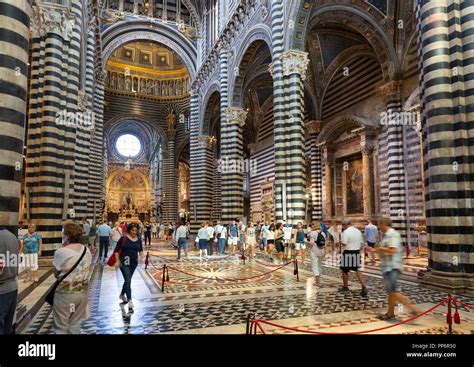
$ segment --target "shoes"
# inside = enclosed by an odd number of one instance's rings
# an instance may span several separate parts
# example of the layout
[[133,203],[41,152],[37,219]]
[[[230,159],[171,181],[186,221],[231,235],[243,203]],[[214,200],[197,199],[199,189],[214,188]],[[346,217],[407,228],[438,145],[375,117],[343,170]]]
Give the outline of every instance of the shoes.
[[360,294],[362,297],[366,297],[368,294],[368,289],[365,287],[363,287]]
[[378,319],[385,321],[387,321],[395,319],[397,317],[394,315],[390,315],[387,313],[382,315],[377,316]]
[[128,304],[128,309],[129,313],[133,313],[134,311],[134,306],[132,301],[129,301]]
[[127,303],[127,299],[125,295],[123,294],[122,293],[119,297],[120,301],[121,299],[123,303]]
[[338,290],[338,292],[343,293],[349,293],[350,291],[351,290],[347,287],[340,287]]

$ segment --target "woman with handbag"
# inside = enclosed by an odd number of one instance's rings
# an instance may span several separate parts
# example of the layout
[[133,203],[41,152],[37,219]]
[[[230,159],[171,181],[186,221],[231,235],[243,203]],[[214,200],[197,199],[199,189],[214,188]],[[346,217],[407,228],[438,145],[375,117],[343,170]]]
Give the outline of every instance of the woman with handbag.
[[127,227],[127,233],[118,241],[113,254],[115,258],[115,262],[113,266],[120,269],[124,278],[124,283],[119,297],[122,301],[122,305],[128,304],[128,312],[131,313],[135,309],[132,301],[131,284],[131,280],[135,270],[138,265],[139,257],[141,257],[143,253],[142,241],[138,234],[139,230],[139,225],[135,223],[130,223]]
[[58,280],[47,301],[53,304],[53,327],[55,334],[80,334],[81,320],[88,318],[88,287],[89,273],[92,257],[89,249],[81,244],[83,230],[78,224],[71,222],[66,222],[64,226],[63,241],[63,248],[56,250],[53,261],[54,273]]

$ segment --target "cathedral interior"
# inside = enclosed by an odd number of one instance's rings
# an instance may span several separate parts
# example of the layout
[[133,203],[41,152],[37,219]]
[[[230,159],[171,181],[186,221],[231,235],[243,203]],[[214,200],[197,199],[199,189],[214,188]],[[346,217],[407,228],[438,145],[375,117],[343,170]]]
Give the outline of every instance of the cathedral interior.
[[[64,222],[149,223],[177,224],[184,218],[189,224],[187,261],[177,261],[174,236],[153,238],[132,279],[135,313],[126,317],[117,297],[123,281],[117,269],[95,262],[98,250],[91,248],[93,258],[89,273],[89,315],[81,324],[83,334],[221,334],[244,334],[249,313],[261,321],[255,333],[288,334],[319,330],[342,333],[381,328],[388,323],[374,317],[388,305],[379,258],[363,267],[369,296],[361,295],[357,276],[349,274],[350,293],[340,295],[340,270],[326,262],[321,268],[321,286],[314,287],[310,254],[284,267],[269,263],[264,249],[256,247],[255,262],[227,252],[202,260],[195,239],[202,223],[230,225],[233,221],[311,226],[316,221],[337,227],[348,218],[361,232],[369,220],[390,219],[402,242],[404,270],[400,278],[402,292],[421,310],[428,310],[450,293],[467,306],[459,310],[463,323],[454,326],[458,334],[471,334],[474,326],[474,2],[459,0],[6,0],[0,0],[0,224],[16,235],[33,222],[42,240],[37,281],[22,281],[26,271],[20,264],[15,332],[23,334],[53,334],[53,311],[44,299],[55,282],[52,260],[63,244]],[[412,322],[375,333],[414,334],[447,333],[443,307]],[[397,308],[400,320],[408,317],[407,309]],[[288,329],[263,323],[271,321]]]

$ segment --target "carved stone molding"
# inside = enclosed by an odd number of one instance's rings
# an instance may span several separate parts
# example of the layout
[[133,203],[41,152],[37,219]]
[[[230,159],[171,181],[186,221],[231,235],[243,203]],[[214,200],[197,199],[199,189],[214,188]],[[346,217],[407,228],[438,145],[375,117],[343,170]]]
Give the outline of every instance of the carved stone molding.
[[88,98],[87,94],[84,90],[80,90],[79,92],[78,90],[78,111],[83,112],[84,112],[87,110],[88,102]]
[[169,140],[173,140],[175,139],[177,130],[173,128],[172,129],[168,129],[167,131],[167,135]]
[[245,125],[245,121],[247,117],[248,112],[244,109],[239,107],[227,107],[225,110],[227,123],[236,124],[237,124],[242,127]]
[[274,64],[272,63],[271,62],[268,66],[268,70],[273,80],[274,76]]
[[281,58],[283,66],[283,75],[288,76],[294,74],[299,74],[304,82],[306,78],[306,74],[307,68],[309,61],[308,53],[300,51],[292,50],[288,51],[288,52],[281,55]]

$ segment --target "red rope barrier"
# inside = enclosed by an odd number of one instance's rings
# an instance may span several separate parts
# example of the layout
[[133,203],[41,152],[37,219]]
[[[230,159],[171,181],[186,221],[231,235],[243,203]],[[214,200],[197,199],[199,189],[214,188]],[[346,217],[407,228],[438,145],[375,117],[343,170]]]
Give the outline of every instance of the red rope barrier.
[[183,271],[179,269],[172,267],[168,266],[169,269],[188,275],[198,278],[210,280],[225,281],[240,281],[253,279],[262,277],[279,270],[288,265],[289,264],[285,264],[276,269],[273,270],[259,275],[246,278],[224,278],[220,277],[212,278],[201,276]]
[[[213,259],[204,259],[204,261],[209,261],[207,262],[216,261],[220,261],[228,258],[233,256],[235,256],[231,254],[226,256],[225,257]],[[157,255],[150,254],[150,257],[154,257],[168,261],[173,261],[177,262],[177,260],[173,259],[166,258],[161,256]],[[192,261],[201,261],[196,259]],[[187,261],[191,261],[193,260],[189,260]]]
[[383,330],[388,329],[407,323],[427,314],[431,312],[435,309],[439,307],[450,299],[450,297],[447,297],[441,301],[437,304],[431,308],[419,314],[405,320],[392,325],[387,326],[369,330],[353,332],[342,333],[334,332],[322,332],[306,330],[302,330],[272,323],[267,321],[258,319],[252,320],[253,323],[257,323],[257,325],[260,323],[279,328],[286,330],[299,332],[311,334],[330,335],[358,334],[364,334]]
[[452,301],[455,302],[459,303],[465,307],[469,309],[474,309],[474,306],[472,306],[461,301],[461,300],[451,297]]

